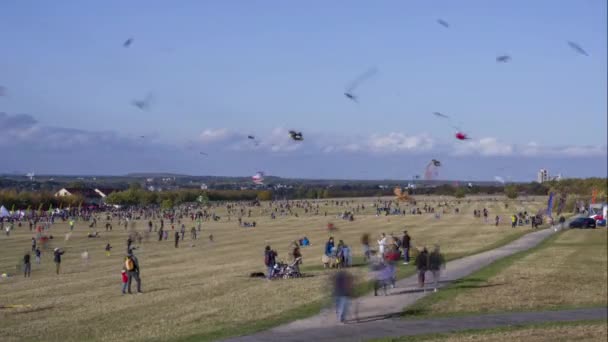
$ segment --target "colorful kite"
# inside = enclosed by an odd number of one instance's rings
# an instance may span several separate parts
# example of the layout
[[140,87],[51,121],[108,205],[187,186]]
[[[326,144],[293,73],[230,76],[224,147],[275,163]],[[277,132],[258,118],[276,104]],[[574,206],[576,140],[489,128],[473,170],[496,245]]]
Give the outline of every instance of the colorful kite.
[[253,177],[252,175],[252,180],[254,183],[259,185],[263,184],[264,178],[264,173],[260,171],[258,171]]
[[424,176],[426,180],[430,180],[435,179],[438,175],[438,168],[441,167],[441,162],[435,159],[433,159],[426,165]]

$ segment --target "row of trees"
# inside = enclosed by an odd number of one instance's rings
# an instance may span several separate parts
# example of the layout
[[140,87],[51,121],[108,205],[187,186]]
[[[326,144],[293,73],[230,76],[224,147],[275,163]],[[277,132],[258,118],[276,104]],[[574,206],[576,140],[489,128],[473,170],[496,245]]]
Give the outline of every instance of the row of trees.
[[9,210],[14,210],[26,209],[28,208],[37,210],[39,208],[46,210],[50,208],[58,208],[77,207],[84,203],[85,199],[81,196],[68,196],[58,197],[54,196],[54,193],[45,191],[21,191],[19,192],[15,190],[0,190],[0,204],[5,206]]
[[[225,201],[287,199],[304,199],[389,196],[393,196],[393,187],[381,188],[370,185],[347,185],[331,187],[323,187],[302,185],[296,188],[269,190],[213,190],[183,189],[171,191],[153,192],[143,189],[139,183],[132,183],[127,190],[111,193],[106,199],[106,203],[124,205],[158,205],[168,208],[184,203],[199,201]],[[434,195],[453,196],[459,198],[469,195],[482,194],[505,194],[510,198],[516,198],[521,195],[546,195],[552,192],[559,198],[567,194],[569,206],[579,199],[590,200],[593,189],[597,190],[597,202],[606,201],[608,182],[606,178],[590,178],[588,179],[571,179],[542,183],[531,183],[511,184],[504,186],[461,186],[457,184],[415,189],[410,192],[414,195]],[[66,207],[77,207],[87,200],[79,196],[55,197],[52,192],[42,191],[32,191],[0,190],[0,203],[9,209],[39,208],[41,204],[44,209]]]

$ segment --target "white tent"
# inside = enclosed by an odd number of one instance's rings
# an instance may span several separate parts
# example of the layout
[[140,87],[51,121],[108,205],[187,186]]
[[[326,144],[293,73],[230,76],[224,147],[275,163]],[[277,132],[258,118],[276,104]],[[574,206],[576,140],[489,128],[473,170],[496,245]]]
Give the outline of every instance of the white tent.
[[1,206],[0,209],[0,218],[6,217],[10,216],[10,214],[8,210],[3,206]]

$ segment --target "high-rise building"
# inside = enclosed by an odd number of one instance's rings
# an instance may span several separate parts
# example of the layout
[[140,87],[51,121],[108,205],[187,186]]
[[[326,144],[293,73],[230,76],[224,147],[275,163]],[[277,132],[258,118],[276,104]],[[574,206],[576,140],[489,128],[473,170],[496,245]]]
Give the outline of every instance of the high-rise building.
[[550,180],[549,175],[549,173],[547,169],[540,169],[537,174],[537,181],[538,183],[542,183]]

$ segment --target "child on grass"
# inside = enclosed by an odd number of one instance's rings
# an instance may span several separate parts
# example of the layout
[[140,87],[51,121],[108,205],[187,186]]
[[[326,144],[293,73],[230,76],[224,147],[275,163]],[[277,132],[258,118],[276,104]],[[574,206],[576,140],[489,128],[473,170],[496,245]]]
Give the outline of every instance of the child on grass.
[[125,269],[123,268],[121,272],[122,280],[122,293],[123,295],[126,294],[127,287],[128,281],[128,277]]

